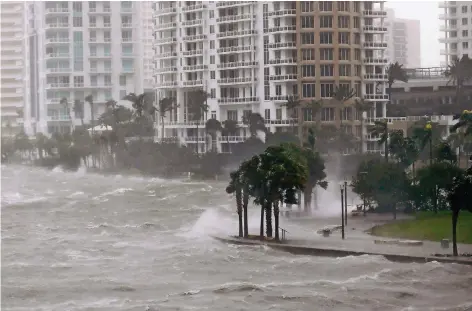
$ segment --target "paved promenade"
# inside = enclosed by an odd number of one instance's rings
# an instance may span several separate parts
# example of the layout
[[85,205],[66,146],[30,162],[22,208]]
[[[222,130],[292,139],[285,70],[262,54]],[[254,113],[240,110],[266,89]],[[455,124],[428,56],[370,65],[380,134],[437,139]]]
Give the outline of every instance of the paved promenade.
[[[348,218],[348,225],[345,230],[345,240],[341,239],[341,230],[336,230],[328,237],[323,237],[318,231],[324,228],[332,228],[339,225],[341,219],[333,218],[327,218],[323,219],[312,217],[281,219],[281,226],[287,230],[287,240],[280,244],[229,238],[232,242],[246,244],[267,244],[275,248],[295,253],[316,255],[335,256],[360,255],[364,254],[381,255],[395,261],[430,261],[434,260],[444,262],[458,262],[472,265],[472,258],[468,257],[447,258],[434,256],[434,254],[452,254],[452,241],[448,249],[441,248],[440,242],[422,241],[422,245],[403,245],[389,244],[398,241],[407,241],[399,239],[373,236],[366,232],[370,227],[392,221],[392,215],[369,215],[365,218],[361,216]],[[472,253],[472,244],[458,244],[459,253]],[[375,243],[376,240],[382,244]],[[250,232],[256,235],[257,232]]]

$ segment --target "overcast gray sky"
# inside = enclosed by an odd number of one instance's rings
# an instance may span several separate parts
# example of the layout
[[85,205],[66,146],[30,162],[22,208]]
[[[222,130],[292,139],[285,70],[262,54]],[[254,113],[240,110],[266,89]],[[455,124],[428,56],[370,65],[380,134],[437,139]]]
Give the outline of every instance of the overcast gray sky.
[[443,59],[440,55],[440,49],[443,48],[439,41],[440,34],[439,30],[440,20],[437,18],[441,11],[438,6],[439,2],[431,1],[386,1],[386,6],[395,10],[395,16],[399,18],[403,18],[420,20],[421,34],[421,53],[422,67],[439,66]]

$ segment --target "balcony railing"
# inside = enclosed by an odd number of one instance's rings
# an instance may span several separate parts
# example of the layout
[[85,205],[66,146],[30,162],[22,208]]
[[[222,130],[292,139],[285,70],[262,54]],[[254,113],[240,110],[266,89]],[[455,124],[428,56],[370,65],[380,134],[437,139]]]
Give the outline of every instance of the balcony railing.
[[268,62],[271,64],[290,64],[297,63],[297,59],[295,58],[286,58],[282,59],[273,59]]
[[240,15],[229,15],[220,17],[216,19],[217,24],[218,23],[229,22],[233,22],[243,20],[251,20],[255,18],[256,16],[257,15],[249,14],[244,14]]
[[231,47],[227,47],[219,48],[217,49],[217,53],[223,53],[240,52],[247,52],[255,50],[255,47],[247,46],[233,46]]
[[[202,20],[200,19],[196,19],[198,20],[191,20],[183,21],[182,24],[184,26],[193,26],[200,25],[202,24]],[[174,27],[176,27],[175,25]]]
[[68,53],[50,53],[45,56],[48,58],[69,58],[70,56],[70,54]]
[[68,8],[64,8],[58,7],[56,8],[47,8],[46,10],[46,14],[51,13],[69,13],[69,9]]
[[253,35],[257,34],[257,31],[255,30],[238,30],[236,31],[229,31],[221,33],[218,33],[217,36],[218,38],[229,37],[244,36],[249,35]]
[[364,79],[371,80],[386,80],[388,79],[388,75],[384,74],[365,74],[364,77]]
[[387,16],[387,12],[386,11],[378,10],[364,10],[363,13],[364,16],[373,17],[385,17]]
[[286,75],[270,76],[269,80],[273,81],[288,80],[296,80],[297,78],[297,74],[284,74]]
[[69,24],[67,23],[50,23],[52,24],[48,24],[47,23],[46,28],[68,28],[69,26]]
[[203,83],[203,81],[201,80],[192,80],[190,81],[184,81],[183,84],[185,86],[193,86],[202,85]]
[[204,34],[200,34],[196,35],[186,36],[182,39],[185,41],[197,41],[206,39],[208,37]]
[[225,78],[219,79],[217,80],[219,84],[223,84],[240,83],[248,83],[253,81],[257,81],[257,79],[255,76],[254,78],[250,77],[238,77],[234,78]]
[[201,3],[199,4],[197,4],[188,6],[184,6],[182,7],[182,11],[185,12],[197,10],[201,10],[207,7],[206,6],[206,5]]
[[244,67],[257,66],[258,64],[258,62],[254,61],[251,61],[247,62],[238,62],[222,63],[218,64],[217,67],[222,69],[229,68]]
[[195,71],[204,70],[208,69],[208,66],[206,65],[191,65],[189,66],[183,66],[182,70],[185,71]]
[[364,48],[378,48],[380,49],[387,48],[387,43],[377,42],[366,42],[363,44]]
[[203,54],[203,50],[193,50],[191,51],[184,51],[181,53],[185,56],[199,55]]
[[133,27],[132,23],[124,23],[120,25],[122,26],[120,27],[125,28],[132,28]]
[[295,48],[296,46],[296,42],[280,42],[278,43],[272,43],[267,46],[270,48],[284,48],[286,47],[293,48],[291,47]]
[[229,104],[246,103],[259,102],[259,97],[236,97],[234,98],[222,98],[218,99],[218,103],[221,104]]
[[284,26],[276,27],[268,29],[269,32],[283,32],[296,31],[296,25],[292,25],[288,26]]

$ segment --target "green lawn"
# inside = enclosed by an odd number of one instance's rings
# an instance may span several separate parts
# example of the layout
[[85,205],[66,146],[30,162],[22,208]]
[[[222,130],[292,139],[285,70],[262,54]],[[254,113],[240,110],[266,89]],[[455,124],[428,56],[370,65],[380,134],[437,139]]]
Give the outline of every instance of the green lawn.
[[[424,240],[439,241],[444,238],[448,238],[452,240],[452,219],[450,212],[442,212],[435,214],[432,212],[422,212],[416,215],[416,219],[396,222],[391,223],[376,227],[372,229],[372,234],[377,236],[401,238],[407,239]],[[468,212],[460,212],[457,228],[457,237],[458,243],[463,243],[472,244],[472,213]]]

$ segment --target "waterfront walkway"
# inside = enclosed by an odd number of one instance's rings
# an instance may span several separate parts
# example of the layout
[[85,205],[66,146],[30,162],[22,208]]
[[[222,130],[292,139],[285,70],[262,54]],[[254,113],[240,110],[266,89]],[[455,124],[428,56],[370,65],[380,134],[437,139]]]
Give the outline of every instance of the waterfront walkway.
[[[345,230],[345,240],[341,239],[341,230],[334,230],[329,237],[323,237],[318,231],[324,228],[333,228],[340,224],[340,219],[330,218],[321,219],[313,218],[283,219],[281,223],[287,231],[287,240],[280,243],[252,240],[248,240],[232,237],[214,237],[219,240],[237,244],[263,244],[278,249],[299,254],[340,257],[344,256],[369,254],[370,255],[381,255],[392,261],[415,262],[435,261],[444,262],[454,262],[472,265],[472,257],[439,257],[435,254],[452,255],[452,241],[449,248],[445,249],[441,248],[440,242],[422,241],[420,246],[417,242],[408,244],[409,241],[395,238],[387,238],[370,235],[367,230],[377,225],[392,221],[392,215],[369,215],[365,218],[361,216],[348,218],[348,225]],[[472,253],[472,244],[458,244],[459,254]]]

